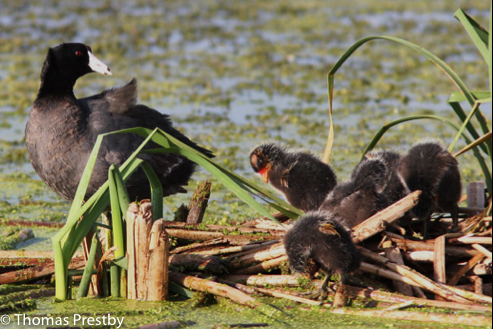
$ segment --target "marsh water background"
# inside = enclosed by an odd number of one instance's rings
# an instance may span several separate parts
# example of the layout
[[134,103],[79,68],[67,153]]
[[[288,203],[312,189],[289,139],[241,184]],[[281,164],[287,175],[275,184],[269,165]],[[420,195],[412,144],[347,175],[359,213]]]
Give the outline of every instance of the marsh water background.
[[[278,140],[294,147],[308,148],[319,154],[324,150],[328,126],[326,74],[343,52],[357,40],[370,35],[389,35],[404,38],[434,52],[452,67],[472,90],[488,89],[486,66],[453,14],[460,7],[488,27],[489,1],[332,1],[317,0],[297,1],[137,1],[53,1],[1,0],[0,20],[0,218],[7,218],[64,222],[70,204],[45,187],[29,164],[24,145],[24,129],[28,113],[39,86],[39,73],[48,47],[64,42],[83,42],[91,46],[95,54],[112,69],[113,77],[91,74],[77,81],[75,92],[78,97],[91,95],[103,89],[121,85],[136,77],[139,84],[139,101],[170,115],[177,127],[198,142],[216,152],[217,162],[247,177],[255,178],[247,160],[251,148],[263,141]],[[345,64],[336,77],[334,116],[336,138],[331,163],[341,181],[347,177],[378,128],[392,120],[413,114],[438,114],[457,122],[455,115],[446,102],[454,86],[434,65],[408,48],[384,41],[374,41],[364,46]],[[379,146],[404,150],[419,139],[426,137],[440,138],[449,144],[455,134],[449,127],[435,121],[415,121],[400,126],[386,134]],[[206,222],[224,223],[255,217],[255,213],[213,181],[213,193]],[[480,170],[469,154],[459,158],[464,181],[481,180]],[[50,250],[53,230],[35,230],[36,238],[21,248]],[[170,218],[176,208],[191,195],[166,198],[164,215]],[[200,171],[188,188],[192,191],[198,180],[209,178],[206,172]],[[491,123],[491,106],[483,109]]]

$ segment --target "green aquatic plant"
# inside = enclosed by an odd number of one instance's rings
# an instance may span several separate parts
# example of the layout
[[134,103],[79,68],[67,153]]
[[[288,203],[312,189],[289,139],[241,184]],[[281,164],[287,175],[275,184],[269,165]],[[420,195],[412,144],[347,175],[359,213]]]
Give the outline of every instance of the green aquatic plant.
[[[334,141],[333,110],[332,105],[333,99],[334,77],[336,73],[357,49],[369,42],[375,40],[387,40],[405,46],[419,53],[435,64],[454,84],[460,90],[450,95],[448,103],[459,119],[458,124],[439,116],[425,115],[413,116],[399,119],[386,124],[377,132],[366,148],[363,154],[374,148],[386,132],[392,127],[407,121],[426,119],[440,120],[457,131],[454,139],[447,149],[452,152],[457,142],[461,137],[468,145],[467,149],[472,151],[480,166],[490,195],[492,191],[491,172],[492,155],[491,138],[491,128],[480,108],[480,104],[491,103],[492,73],[491,53],[492,33],[492,16],[490,7],[490,22],[489,33],[478,23],[461,9],[457,10],[454,15],[463,26],[486,63],[488,70],[490,91],[471,91],[455,71],[437,56],[431,52],[415,44],[400,38],[389,36],[369,36],[358,41],[345,52],[329,72],[327,77],[328,85],[329,116],[330,126],[323,158],[325,162],[329,161]],[[460,102],[467,102],[471,109],[467,115]],[[489,159],[489,167],[485,157]],[[474,124],[470,121],[475,117]]]
[[[137,157],[141,153],[175,153],[185,157],[195,162],[207,171],[233,193],[261,214],[277,222],[270,212],[255,200],[250,194],[254,194],[275,209],[285,214],[292,219],[300,215],[301,211],[275,196],[271,192],[215,163],[207,157],[159,129],[152,130],[144,128],[133,128],[99,135],[97,139],[82,176],[65,225],[52,239],[55,261],[56,297],[61,300],[67,299],[68,293],[67,286],[68,266],[73,255],[82,242],[84,238],[94,226],[98,217],[104,212],[108,205],[111,205],[112,217],[112,231],[114,246],[116,245],[115,258],[110,270],[113,279],[111,285],[112,296],[119,296],[119,268],[126,268],[124,237],[124,215],[127,210],[129,202],[128,196],[124,183],[138,167],[142,167],[151,185],[151,192],[155,219],[162,217],[163,210],[162,203],[163,195],[161,183],[149,164]],[[84,203],[84,198],[94,167],[97,155],[104,136],[118,133],[135,133],[145,138],[143,142],[125,162],[120,168],[113,166],[109,169],[109,179]],[[158,144],[160,148],[150,149],[143,149],[151,142]]]

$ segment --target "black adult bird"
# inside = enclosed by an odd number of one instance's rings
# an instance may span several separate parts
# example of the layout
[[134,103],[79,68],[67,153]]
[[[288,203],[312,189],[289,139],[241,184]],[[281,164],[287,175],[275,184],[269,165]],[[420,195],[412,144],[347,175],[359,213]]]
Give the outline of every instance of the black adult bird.
[[324,163],[312,154],[306,151],[295,152],[274,143],[269,143],[258,146],[251,152],[250,159],[251,164],[254,171],[260,174],[265,183],[269,183],[275,188],[284,194],[288,202],[295,207],[304,211],[317,210],[329,192],[333,189],[337,182],[336,176],[329,165]]
[[362,162],[354,169],[350,179],[337,185],[328,195],[322,204],[320,210],[325,211],[329,211],[341,218],[341,222],[348,227],[354,227],[390,204],[387,198],[383,192],[388,174],[388,169],[385,163],[382,159],[376,158],[366,160]]
[[[106,75],[111,75],[109,68],[94,56],[90,47],[79,43],[64,43],[49,50],[41,72],[41,85],[36,99],[30,112],[26,128],[26,146],[32,165],[40,177],[48,186],[67,200],[73,200],[81,176],[98,135],[104,133],[132,127],[145,127],[151,129],[158,127],[188,145],[210,157],[212,153],[196,144],[174,128],[168,115],[164,115],[153,109],[136,103],[137,93],[137,83],[135,79],[123,87],[104,91],[94,96],[78,99],[74,95],[73,88],[77,79],[88,73],[97,72]],[[108,168],[113,164],[121,165],[142,142],[143,138],[134,134],[118,134],[104,137],[86,195],[87,199],[107,180]],[[138,156],[150,164],[163,184],[164,196],[186,191],[182,186],[186,185],[196,166],[192,161],[174,154],[142,154]],[[150,197],[150,188],[143,170],[139,169],[126,183],[131,200]]]
[[399,170],[400,174],[406,183],[410,191],[421,190],[422,192],[419,198],[418,204],[411,210],[415,217],[424,220],[425,224],[425,234],[427,234],[427,229],[431,215],[435,210],[447,212],[451,213],[454,226],[458,225],[458,203],[460,199],[462,186],[457,160],[439,143],[434,141],[425,141],[416,144],[410,148],[408,152],[401,158],[399,165]]
[[341,218],[330,212],[309,212],[304,216],[298,219],[284,237],[284,244],[290,267],[293,272],[300,273],[311,277],[319,268],[324,271],[327,275],[319,291],[320,298],[325,299],[327,294],[327,285],[332,274],[336,274],[340,276],[340,283],[345,284],[347,274],[358,268],[360,264],[360,256],[355,246],[352,241],[349,233],[340,222]]

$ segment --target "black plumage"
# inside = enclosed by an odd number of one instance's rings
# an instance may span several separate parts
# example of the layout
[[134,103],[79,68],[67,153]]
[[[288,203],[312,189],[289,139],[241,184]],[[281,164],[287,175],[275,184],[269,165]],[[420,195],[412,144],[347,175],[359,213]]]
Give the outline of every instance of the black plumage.
[[458,203],[460,199],[462,186],[461,187],[460,174],[457,161],[439,142],[429,141],[414,144],[409,150],[401,159],[399,165],[399,172],[410,191],[421,190],[422,192],[419,198],[418,204],[411,210],[414,216],[425,221],[425,235],[427,232],[427,226],[432,213],[436,211],[450,212],[453,219],[454,226],[458,225]]
[[326,288],[331,275],[336,274],[340,276],[341,283],[345,283],[347,274],[358,268],[360,264],[360,256],[355,246],[352,241],[349,233],[340,222],[341,218],[333,213],[316,211],[318,212],[309,212],[295,222],[293,226],[286,234],[284,238],[284,244],[290,267],[293,272],[307,275],[311,277],[318,269],[323,270],[327,275],[320,290],[323,299],[326,295]]
[[[83,44],[65,43],[49,50],[41,72],[41,85],[36,99],[30,112],[25,131],[27,151],[33,166],[40,177],[48,186],[67,200],[73,200],[81,176],[98,134],[134,127],[145,127],[151,129],[158,127],[188,145],[211,157],[211,152],[199,146],[174,128],[168,115],[164,115],[153,109],[136,103],[137,93],[137,83],[135,79],[123,87],[104,91],[94,96],[78,99],[74,95],[73,88],[77,79],[87,73],[96,72],[111,75],[109,69],[92,54],[91,48]],[[118,134],[104,137],[87,192],[86,198],[93,194],[107,179],[109,165],[115,164],[121,165],[142,142],[143,138],[135,134]],[[158,176],[163,186],[165,196],[185,191],[182,186],[186,185],[196,166],[192,161],[174,154],[143,154],[138,156],[150,164]],[[150,197],[150,188],[142,168],[138,170],[126,183],[131,200]],[[149,148],[157,147],[152,144]]]
[[341,218],[342,222],[348,227],[354,227],[390,204],[388,199],[383,191],[387,181],[388,173],[388,169],[384,161],[378,158],[364,160],[354,169],[350,179],[337,185],[329,194],[322,204],[320,210],[325,211],[329,211]]
[[250,159],[253,170],[260,174],[265,182],[269,182],[272,186],[284,194],[288,202],[295,207],[304,211],[317,210],[320,206],[327,195],[334,187],[337,183],[337,178],[329,165],[324,163],[312,154],[306,151],[295,152],[274,143],[269,143],[258,146],[251,152]]

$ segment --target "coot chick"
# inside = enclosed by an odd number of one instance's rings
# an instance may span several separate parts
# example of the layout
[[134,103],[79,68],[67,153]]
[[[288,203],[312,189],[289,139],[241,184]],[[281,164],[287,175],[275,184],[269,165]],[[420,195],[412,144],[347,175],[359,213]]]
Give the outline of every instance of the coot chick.
[[290,267],[293,272],[302,274],[312,277],[319,268],[327,274],[319,291],[319,294],[322,300],[326,298],[327,294],[327,286],[332,274],[339,274],[341,284],[345,284],[346,280],[346,275],[359,267],[360,263],[360,256],[355,246],[352,241],[349,233],[340,222],[341,218],[333,213],[316,211],[317,212],[309,212],[298,219],[284,237],[284,244]]
[[343,224],[350,228],[355,226],[362,222],[379,211],[390,205],[387,197],[383,192],[388,174],[388,169],[383,160],[377,158],[373,159],[368,159],[356,166],[349,180],[339,184],[332,190],[322,204],[320,210],[325,211],[329,211],[341,218]]
[[365,156],[358,166],[362,165],[366,161],[374,159],[380,159],[384,162],[387,167],[387,176],[385,179],[385,183],[382,192],[387,196],[388,200],[391,204],[397,202],[408,194],[410,193],[405,182],[399,172],[399,164],[401,157],[399,153],[392,150],[386,150],[380,149],[378,150],[373,150],[365,154]]
[[454,226],[458,225],[458,203],[460,199],[462,186],[461,185],[460,173],[457,160],[439,143],[434,141],[425,141],[416,144],[410,148],[408,152],[401,158],[399,166],[399,172],[406,183],[410,191],[421,190],[422,192],[419,198],[418,204],[411,210],[415,217],[424,220],[425,224],[425,234],[427,234],[427,230],[431,215],[435,210],[451,213]]
[[[54,191],[69,201],[73,199],[83,171],[98,134],[134,127],[145,127],[151,129],[158,127],[188,145],[210,157],[212,153],[196,144],[174,128],[168,115],[164,115],[153,109],[136,103],[137,93],[137,83],[135,79],[123,87],[106,90],[99,94],[79,99],[74,96],[73,88],[78,78],[92,72],[111,75],[109,68],[94,56],[90,47],[79,43],[65,43],[49,49],[41,73],[41,86],[28,118],[25,134],[27,151],[33,167],[43,181]],[[142,142],[143,138],[134,134],[119,134],[104,137],[87,191],[86,198],[90,197],[107,179],[109,165],[116,164],[121,165]],[[196,166],[193,162],[183,157],[171,154],[142,154],[138,156],[150,164],[162,183],[165,196],[185,191],[182,186],[186,185]],[[150,198],[150,188],[143,170],[139,168],[126,183],[131,200]],[[149,145],[152,149],[158,145]]]
[[324,163],[312,154],[306,151],[293,151],[274,143],[269,143],[258,146],[251,152],[250,159],[251,164],[254,171],[260,174],[264,182],[269,183],[275,188],[284,194],[288,202],[295,207],[304,211],[317,210],[329,192],[333,189],[337,182],[336,176],[329,165]]
[[[398,201],[410,193],[406,183],[399,172],[399,165],[401,156],[398,152],[391,150],[378,149],[367,152],[358,166],[363,165],[366,161],[374,159],[380,159],[387,165],[387,174],[384,186],[381,193],[387,198],[389,205]],[[412,221],[412,214],[408,211],[400,220],[401,225],[407,226]]]

